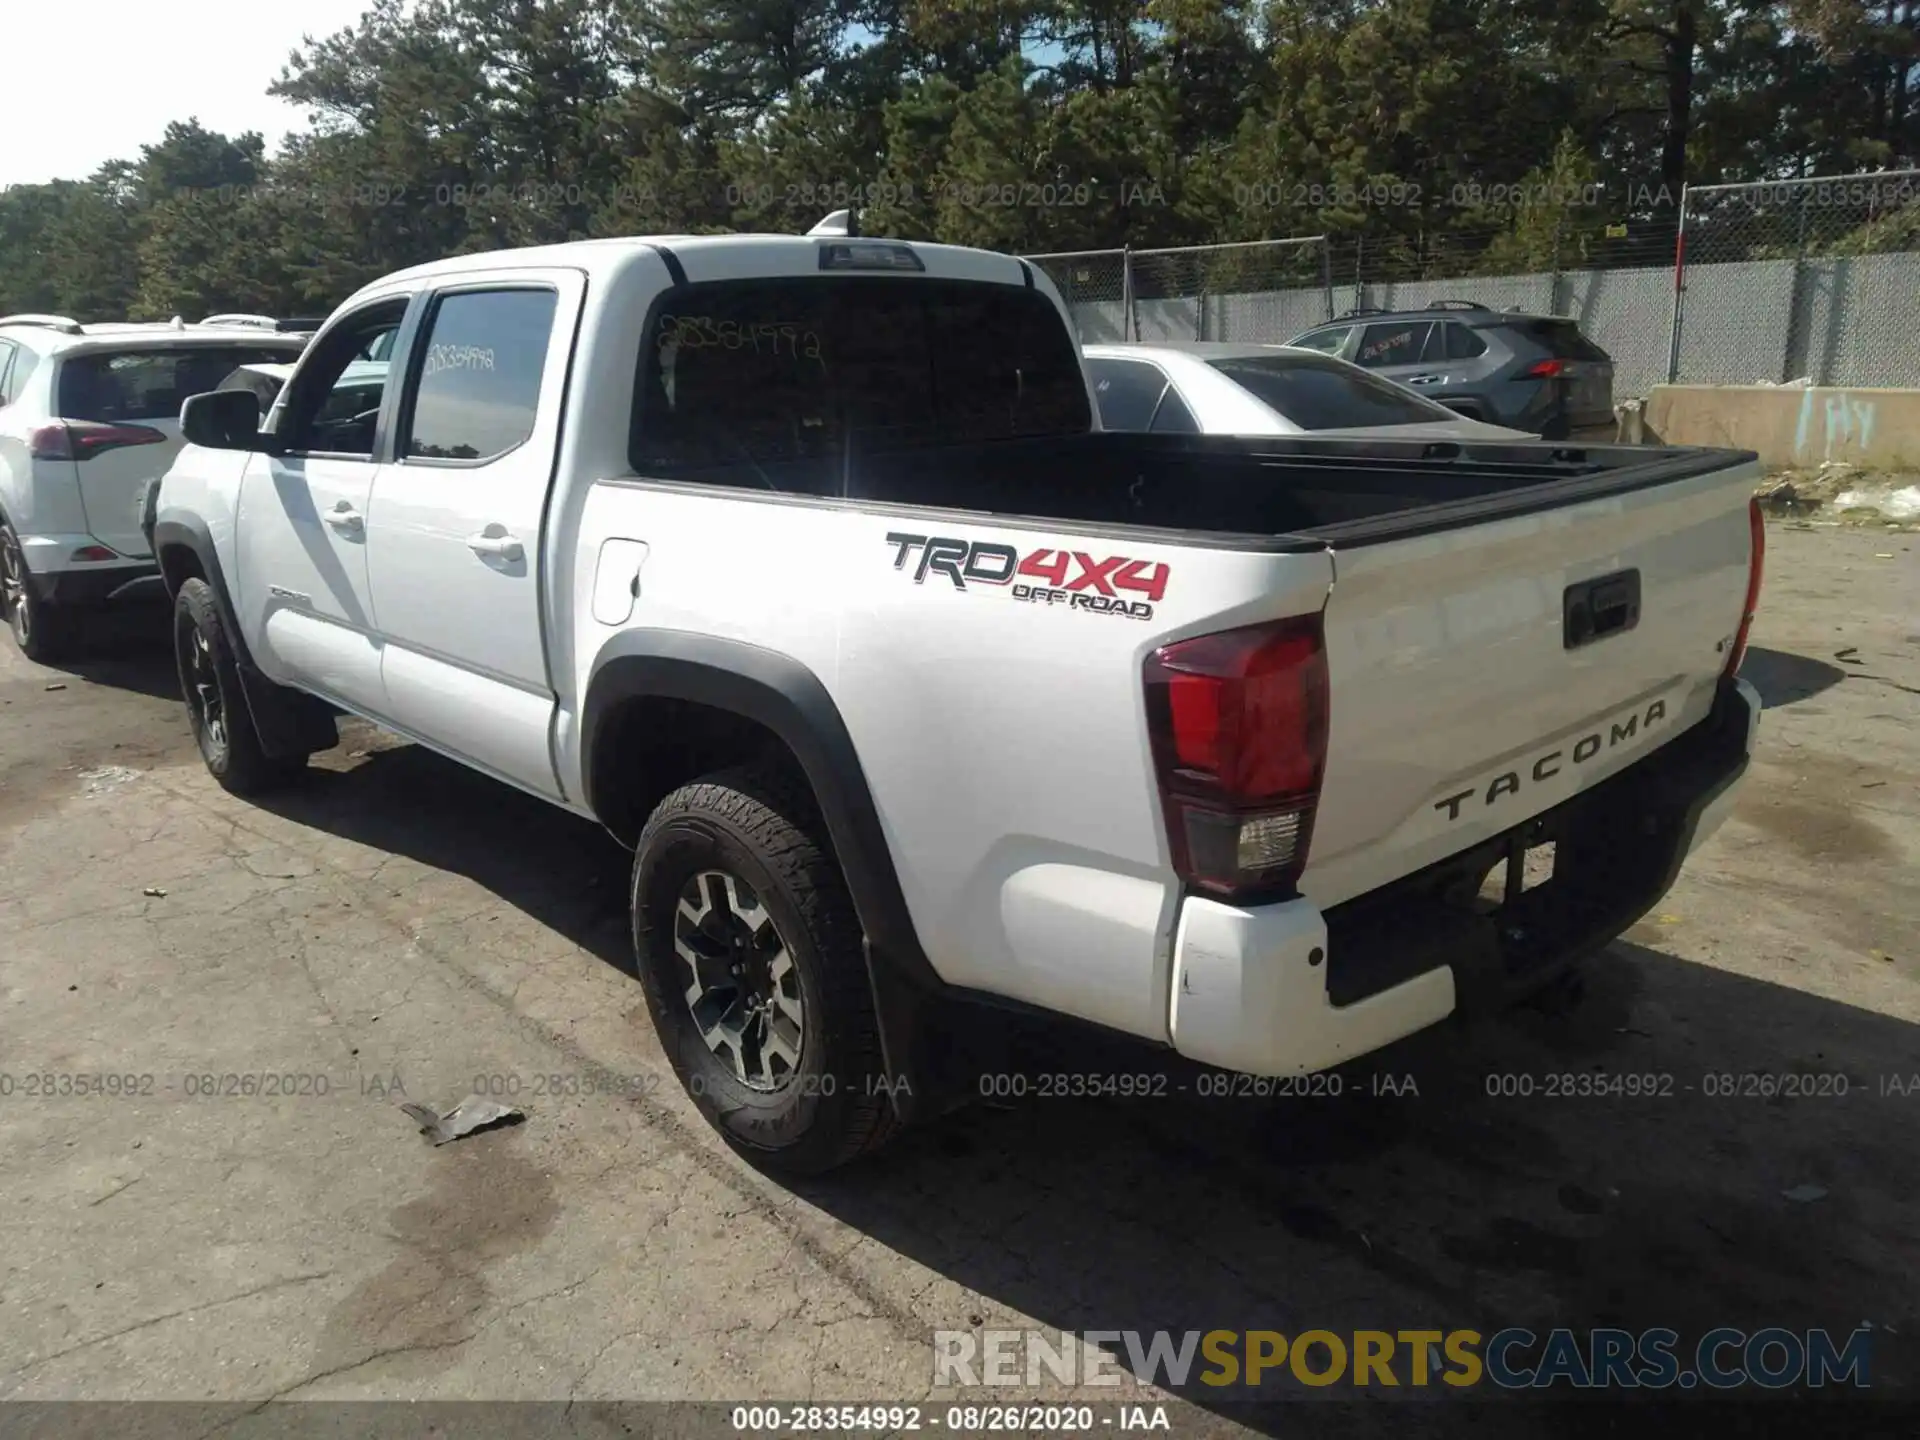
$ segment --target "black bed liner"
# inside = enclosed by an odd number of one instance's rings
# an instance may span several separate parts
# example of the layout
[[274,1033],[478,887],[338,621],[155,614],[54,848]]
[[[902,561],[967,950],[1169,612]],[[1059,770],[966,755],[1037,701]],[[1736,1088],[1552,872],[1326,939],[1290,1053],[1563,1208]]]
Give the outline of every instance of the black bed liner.
[[851,459],[712,467],[657,477],[658,482],[740,490],[740,497],[893,512],[932,510],[1094,530],[1151,530],[1185,543],[1252,540],[1262,548],[1351,548],[1579,503],[1758,463],[1754,452],[1718,449],[1521,442],[1484,444],[1434,440],[1325,439],[1099,433],[972,446],[871,453]]

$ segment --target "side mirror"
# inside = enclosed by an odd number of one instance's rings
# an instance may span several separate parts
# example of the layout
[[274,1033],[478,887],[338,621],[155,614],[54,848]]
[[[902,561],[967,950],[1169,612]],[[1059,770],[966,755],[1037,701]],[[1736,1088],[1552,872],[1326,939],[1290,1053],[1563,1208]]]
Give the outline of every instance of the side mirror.
[[229,450],[252,450],[261,448],[259,431],[261,412],[259,397],[250,391],[237,389],[211,392],[190,397],[183,404],[180,416],[182,434],[189,443],[206,448]]

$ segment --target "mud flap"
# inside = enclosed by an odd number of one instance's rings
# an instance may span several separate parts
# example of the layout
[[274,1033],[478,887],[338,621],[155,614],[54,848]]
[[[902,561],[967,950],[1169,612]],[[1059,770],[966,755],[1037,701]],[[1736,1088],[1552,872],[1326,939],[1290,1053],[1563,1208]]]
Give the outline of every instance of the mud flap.
[[963,1107],[976,1095],[978,1078],[992,1051],[992,1037],[965,1005],[914,980],[901,965],[894,963],[868,941],[863,944],[891,1100],[902,1127],[934,1119]]
[[237,665],[245,695],[263,751],[271,758],[292,758],[334,748],[340,741],[332,707],[312,696],[272,682],[249,663]]

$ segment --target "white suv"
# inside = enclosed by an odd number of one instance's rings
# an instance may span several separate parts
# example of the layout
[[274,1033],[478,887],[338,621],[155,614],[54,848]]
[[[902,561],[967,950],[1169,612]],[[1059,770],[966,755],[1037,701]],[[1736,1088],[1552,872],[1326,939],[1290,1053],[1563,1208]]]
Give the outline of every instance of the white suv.
[[76,638],[77,620],[88,607],[146,592],[161,597],[157,568],[139,522],[145,487],[163,475],[182,443],[177,416],[186,397],[212,390],[240,364],[293,361],[305,346],[306,333],[281,333],[269,317],[217,317],[202,323],[80,324],[62,315],[0,316],[0,608],[19,647],[33,660],[53,660]]

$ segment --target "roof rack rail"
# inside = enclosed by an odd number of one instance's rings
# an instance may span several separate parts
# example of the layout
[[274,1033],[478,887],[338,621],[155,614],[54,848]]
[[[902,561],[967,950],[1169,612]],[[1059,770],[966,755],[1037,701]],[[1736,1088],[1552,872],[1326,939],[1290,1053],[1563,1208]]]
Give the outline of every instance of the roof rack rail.
[[81,325],[70,317],[50,314],[21,313],[0,317],[0,326],[13,325],[25,325],[53,329],[62,333],[75,335],[84,333]]
[[276,331],[284,333],[314,333],[325,323],[325,317],[296,317],[278,319],[274,325]]
[[276,329],[278,323],[275,317],[260,314],[238,313],[223,313],[206,317],[197,323],[204,325],[237,326],[251,328]]
[[1491,308],[1480,302],[1456,299],[1433,300],[1425,307],[1431,311],[1460,310],[1473,310],[1484,311]]

